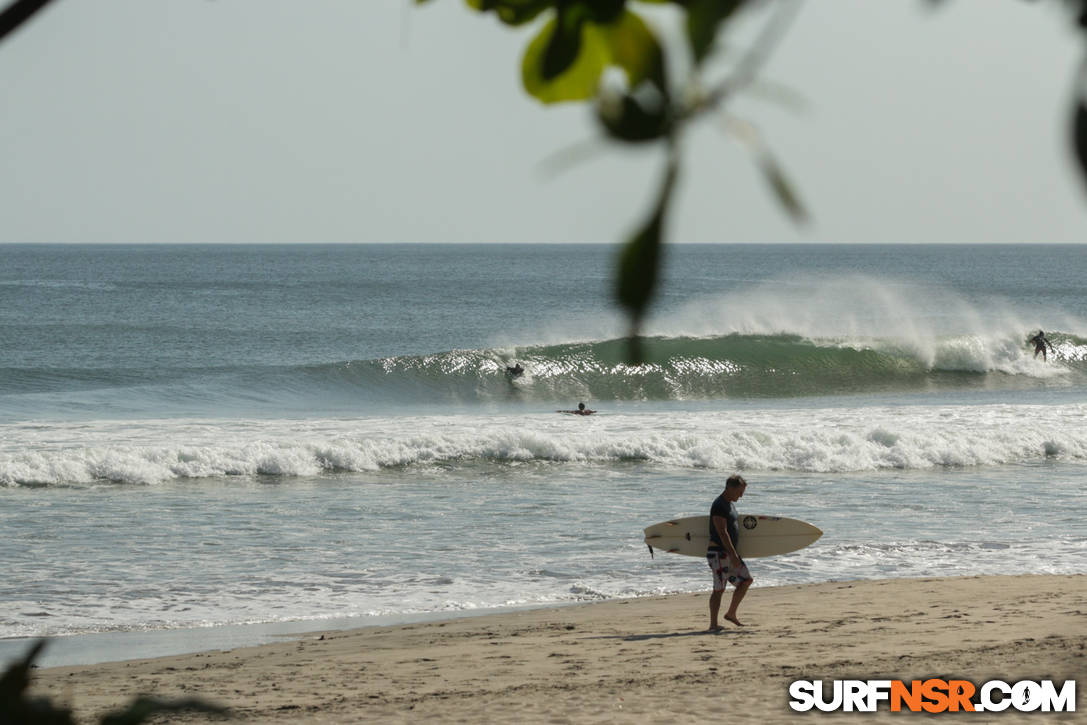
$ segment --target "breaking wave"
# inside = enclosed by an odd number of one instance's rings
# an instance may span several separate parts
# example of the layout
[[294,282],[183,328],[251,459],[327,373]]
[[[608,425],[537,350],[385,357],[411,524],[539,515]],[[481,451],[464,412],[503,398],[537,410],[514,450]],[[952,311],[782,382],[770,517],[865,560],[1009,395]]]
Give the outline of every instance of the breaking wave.
[[[1079,382],[1087,371],[1087,340],[1070,334],[1050,333],[1056,351],[1045,364],[1015,338],[968,335],[929,340],[923,345],[892,339],[812,339],[790,334],[754,335],[736,333],[714,337],[654,337],[642,339],[643,363],[628,363],[628,342],[620,339],[496,350],[452,351],[434,355],[400,357],[311,368],[306,373],[351,385],[383,385],[410,394],[466,399],[507,397],[511,391],[528,399],[673,400],[810,396],[854,392],[926,390],[935,388],[1020,387],[1067,378]],[[505,366],[520,363],[527,372],[518,379],[507,378]]]
[[[1055,349],[1047,362],[1034,358],[1022,339],[1009,336],[964,335],[918,341],[889,338],[814,339],[792,334],[731,334],[707,337],[642,337],[643,362],[630,364],[627,339],[468,350],[301,366],[204,369],[183,371],[6,369],[0,377],[0,394],[21,395],[98,393],[106,401],[111,392],[177,405],[202,400],[266,403],[337,401],[422,404],[593,400],[597,401],[698,400],[800,397],[854,393],[987,389],[1023,389],[1051,385],[1079,385],[1087,379],[1087,339],[1070,333],[1048,333]],[[523,376],[511,379],[505,368],[517,362],[526,369]]]
[[741,421],[729,412],[607,414],[584,418],[551,414],[422,416],[344,420],[95,422],[0,426],[0,486],[84,485],[97,483],[154,484],[173,480],[229,477],[307,477],[346,472],[373,472],[417,466],[432,468],[533,464],[619,467],[632,463],[694,469],[843,472],[1034,464],[1056,461],[1087,463],[1087,404],[1058,405],[919,406],[854,409],[844,408],[745,410]]

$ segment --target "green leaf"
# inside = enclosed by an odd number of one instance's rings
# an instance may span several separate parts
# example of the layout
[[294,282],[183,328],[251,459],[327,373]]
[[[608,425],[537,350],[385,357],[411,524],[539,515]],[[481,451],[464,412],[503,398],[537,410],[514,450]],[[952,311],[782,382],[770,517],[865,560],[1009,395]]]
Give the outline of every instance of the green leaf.
[[[45,640],[39,640],[28,652],[22,661],[15,661],[0,677],[0,723],[33,723],[37,725],[74,725],[70,709],[54,706],[48,697],[27,697],[26,692],[30,682],[30,669],[45,645]],[[136,725],[157,714],[187,711],[194,711],[222,715],[228,712],[226,708],[208,703],[196,698],[168,701],[147,697],[139,697],[131,702],[125,710],[105,715],[101,719],[102,725]]]
[[631,328],[628,340],[628,359],[631,364],[641,364],[644,358],[640,337],[640,324],[651,301],[659,278],[663,253],[663,227],[678,175],[679,161],[675,147],[672,147],[668,165],[654,210],[643,226],[624,244],[619,253],[616,296],[619,304],[627,310],[631,320]]
[[45,640],[39,640],[30,647],[23,659],[12,662],[0,677],[0,723],[6,724],[31,723],[38,725],[74,725],[74,720],[68,708],[55,706],[48,697],[33,696],[27,694],[30,685],[32,664],[45,646]]
[[[601,74],[608,67],[614,65],[624,69],[631,88],[650,78],[666,93],[664,58],[659,42],[641,18],[632,12],[624,11],[613,23],[601,24],[587,20],[583,10],[575,7],[564,13],[561,19],[551,19],[529,44],[522,61],[522,81],[527,92],[544,103],[587,100],[595,95]],[[574,42],[569,35],[576,24],[577,30],[576,57],[566,66]],[[560,66],[563,71],[554,74]]]
[[558,27],[558,19],[551,19],[530,43],[522,60],[522,82],[528,93],[544,103],[585,100],[592,97],[595,93],[599,77],[609,62],[610,53],[599,34],[590,23],[581,23],[577,58],[560,74],[550,78],[545,75],[545,57]]
[[727,21],[738,8],[744,4],[744,0],[692,0],[688,5],[686,23],[687,35],[695,65],[700,65],[711,52],[721,24]]
[[582,0],[582,4],[586,7],[593,21],[599,23],[610,23],[615,21],[620,15],[624,11],[626,0]]
[[646,223],[624,245],[620,253],[617,298],[620,304],[635,318],[641,318],[651,299],[659,276],[659,268],[662,234],[663,217],[659,209],[654,212]]
[[612,55],[612,64],[625,70],[630,90],[625,91],[616,103],[608,103],[603,94],[597,108],[597,114],[605,129],[614,138],[629,142],[638,142],[658,139],[668,134],[672,124],[672,112],[663,52],[655,36],[640,17],[633,13],[627,13],[616,23],[604,28]]
[[666,172],[655,208],[646,222],[621,248],[619,258],[617,298],[619,304],[629,312],[636,327],[653,296],[659,277],[662,252],[663,225],[671,199],[678,170],[673,158]]
[[1081,173],[1087,181],[1087,107],[1081,99],[1076,105],[1072,120],[1072,138],[1073,146]]
[[481,12],[494,11],[502,22],[508,25],[515,26],[521,25],[532,21],[542,12],[555,4],[554,0],[466,0],[467,4],[474,9]]
[[611,65],[617,65],[627,72],[629,86],[633,88],[646,80],[652,80],[664,94],[667,90],[664,56],[660,43],[641,17],[627,10],[613,23],[601,26],[601,31],[604,35],[611,54]]
[[784,209],[797,224],[807,222],[808,214],[795,191],[793,185],[786,176],[782,168],[771,154],[764,151],[759,156],[759,166],[777,199]]
[[544,81],[548,82],[552,81],[572,66],[577,59],[581,48],[582,27],[585,21],[585,15],[580,11],[580,7],[560,8],[554,29],[549,38],[542,58],[541,75]]
[[110,713],[102,717],[100,725],[137,725],[160,713],[172,713],[188,711],[222,715],[228,713],[225,708],[207,703],[201,700],[194,698],[173,701],[169,701],[143,696],[132,701],[125,710]]

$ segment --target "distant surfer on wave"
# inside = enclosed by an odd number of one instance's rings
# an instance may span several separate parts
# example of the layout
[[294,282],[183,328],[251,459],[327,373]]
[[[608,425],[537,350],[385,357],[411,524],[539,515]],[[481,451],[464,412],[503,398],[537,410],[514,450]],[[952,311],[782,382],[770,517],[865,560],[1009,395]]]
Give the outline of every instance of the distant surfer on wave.
[[707,561],[713,573],[713,589],[709,603],[711,632],[723,629],[718,620],[719,609],[727,581],[735,585],[732,599],[724,618],[737,626],[743,626],[737,616],[737,609],[753,580],[748,568],[739,555],[736,546],[739,540],[738,515],[734,502],[743,496],[747,483],[740,475],[733,475],[727,479],[725,489],[714,501],[711,507],[709,530],[710,540],[707,551]]
[[524,368],[519,364],[521,363],[516,363],[514,367],[506,366],[506,374],[511,378],[517,378],[521,377],[524,373]]
[[1053,351],[1053,347],[1046,337],[1043,330],[1039,330],[1038,334],[1031,338],[1028,342],[1034,345],[1034,358],[1037,358],[1038,354],[1041,353],[1043,357],[1043,361],[1047,362],[1046,348],[1048,345],[1049,351]]
[[586,408],[585,404],[583,402],[579,402],[577,410],[561,410],[555,411],[559,413],[579,415],[590,415],[596,413],[597,411]]

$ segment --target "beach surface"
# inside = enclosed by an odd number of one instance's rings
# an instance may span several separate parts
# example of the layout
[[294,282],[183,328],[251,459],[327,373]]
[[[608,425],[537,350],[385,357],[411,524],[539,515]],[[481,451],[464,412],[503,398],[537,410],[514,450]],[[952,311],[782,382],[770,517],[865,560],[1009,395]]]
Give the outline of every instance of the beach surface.
[[[739,612],[747,627],[708,633],[707,594],[688,594],[514,612],[436,622],[317,633],[263,646],[150,659],[36,670],[31,692],[56,698],[74,708],[80,722],[89,722],[144,692],[167,698],[197,696],[229,707],[235,720],[245,722],[432,722],[611,723],[674,720],[690,722],[727,718],[734,722],[791,722],[806,716],[820,721],[918,718],[910,713],[876,713],[796,713],[789,708],[789,684],[796,679],[926,679],[1077,680],[1077,690],[1087,683],[1087,575],[1042,576],[856,581],[751,589]],[[999,722],[1087,722],[1082,692],[1078,692],[1076,713],[1000,713]],[[171,715],[169,722],[204,722],[208,714]],[[960,713],[946,716],[981,723],[993,715]]]

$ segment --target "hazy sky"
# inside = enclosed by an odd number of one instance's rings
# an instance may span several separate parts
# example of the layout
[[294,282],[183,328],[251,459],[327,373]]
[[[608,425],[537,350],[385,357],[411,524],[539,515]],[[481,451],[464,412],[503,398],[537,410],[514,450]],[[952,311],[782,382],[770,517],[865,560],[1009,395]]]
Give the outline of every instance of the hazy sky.
[[[542,172],[543,162],[557,152],[598,135],[587,106],[542,107],[523,93],[519,80],[520,55],[532,30],[514,31],[468,9],[461,0],[438,0],[418,9],[404,0],[60,0],[0,46],[0,242],[263,242],[442,241],[531,242],[616,241],[635,225],[655,187],[661,155],[610,148],[555,178]],[[672,241],[1079,242],[1087,238],[1087,195],[1070,161],[1066,128],[1074,74],[1084,50],[1059,1],[951,0],[934,13],[920,0],[814,0],[807,3],[763,77],[804,97],[802,108],[749,95],[731,109],[758,128],[794,181],[815,220],[796,230],[768,193],[745,148],[707,122],[686,143],[687,164],[669,229]],[[674,15],[653,14],[662,33],[675,33]]]

